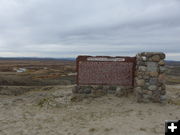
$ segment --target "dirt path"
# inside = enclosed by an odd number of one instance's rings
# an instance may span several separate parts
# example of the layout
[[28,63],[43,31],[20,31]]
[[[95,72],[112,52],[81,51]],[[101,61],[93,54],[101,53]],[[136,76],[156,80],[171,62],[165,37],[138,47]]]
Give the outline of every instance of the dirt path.
[[[180,119],[180,105],[173,102],[171,102],[165,105],[154,103],[145,104],[143,103],[136,103],[132,95],[128,97],[119,98],[111,95],[105,96],[100,98],[86,99],[80,102],[71,102],[71,90],[72,86],[54,86],[51,90],[41,91],[42,90],[27,93],[23,95],[19,96],[0,96],[0,135],[132,135],[164,135],[164,124],[165,120],[175,120]],[[168,95],[174,96],[174,101],[177,97],[179,93],[180,96],[180,84],[175,86],[168,86]]]

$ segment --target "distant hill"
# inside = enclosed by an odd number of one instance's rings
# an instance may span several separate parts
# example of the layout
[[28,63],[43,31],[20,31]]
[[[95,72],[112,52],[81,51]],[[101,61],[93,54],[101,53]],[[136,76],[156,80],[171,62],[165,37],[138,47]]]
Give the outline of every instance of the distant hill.
[[[75,58],[51,58],[47,57],[47,58],[33,57],[0,57],[0,60],[36,60],[34,61],[38,60],[36,61],[47,60],[53,60],[68,61],[74,61],[77,59]],[[180,66],[180,61],[166,60],[166,64],[170,66]]]
[[0,57],[0,60],[35,60],[39,61],[44,60],[55,60],[68,61],[75,61],[75,58],[47,58],[49,57],[45,58],[31,57]]
[[180,61],[178,61],[166,60],[166,64],[170,66],[180,66]]

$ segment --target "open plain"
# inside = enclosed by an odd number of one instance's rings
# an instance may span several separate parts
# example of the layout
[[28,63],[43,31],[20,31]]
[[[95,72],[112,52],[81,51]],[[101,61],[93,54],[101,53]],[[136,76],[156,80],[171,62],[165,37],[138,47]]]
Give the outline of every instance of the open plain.
[[133,93],[125,97],[117,97],[112,95],[108,95],[96,98],[92,97],[75,99],[72,94],[72,89],[75,84],[75,78],[76,74],[74,61],[50,60],[1,60],[0,63],[0,121],[0,135],[132,135],[164,135],[165,120],[176,120],[180,119],[180,64],[178,63],[167,62],[167,75],[166,80],[167,86],[167,102],[163,104],[155,103],[136,103]]

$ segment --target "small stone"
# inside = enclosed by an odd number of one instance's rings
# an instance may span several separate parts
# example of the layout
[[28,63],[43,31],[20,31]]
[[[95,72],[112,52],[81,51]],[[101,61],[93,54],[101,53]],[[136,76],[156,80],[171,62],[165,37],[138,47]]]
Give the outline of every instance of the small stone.
[[164,73],[166,71],[166,67],[164,66],[160,66],[160,73]]
[[147,66],[139,66],[139,69],[137,70],[145,72],[147,68],[145,67]]
[[82,88],[78,90],[79,95],[80,94],[84,94],[84,89]]
[[158,76],[158,72],[149,72],[149,75],[152,77],[157,77]]
[[70,100],[72,101],[70,102],[78,102],[83,100],[83,97],[82,96],[78,94],[79,95],[73,95]]
[[151,84],[148,82],[146,82],[145,85],[148,86]]
[[155,55],[151,57],[152,59],[152,61],[157,62],[161,61],[160,60],[160,56],[159,55]]
[[166,95],[166,90],[160,90],[160,94],[162,95]]
[[159,54],[161,59],[165,59],[165,54],[163,53],[161,53]]
[[148,90],[143,90],[143,93],[147,95],[152,95],[152,91]]
[[142,60],[144,61],[148,61],[147,60],[146,56],[142,56]]
[[152,85],[157,85],[158,81],[158,79],[156,78],[150,78],[149,83]]
[[139,61],[143,60],[141,59],[143,58],[139,55],[136,55],[136,59]]
[[150,61],[151,63],[152,59],[151,57],[147,59],[149,60],[147,61]]
[[122,87],[117,87],[116,90],[115,95],[119,97],[123,96],[124,94],[123,89],[120,88]]
[[107,90],[107,93],[110,94],[115,94],[116,92],[116,90]]
[[137,73],[136,71],[136,76],[144,76],[144,72],[142,72],[138,71]]
[[151,100],[152,96],[150,95],[143,94],[143,98],[142,101],[146,103],[151,102]]
[[143,56],[147,56],[149,58],[154,55],[154,52],[147,52],[143,53],[145,55]]
[[164,66],[165,65],[165,61],[163,60],[162,59],[159,63],[160,66]]
[[136,82],[137,86],[144,86],[145,82],[143,79],[137,79]]
[[155,85],[150,85],[148,88],[148,89],[153,91],[156,90],[157,90],[157,86]]
[[151,102],[151,97],[147,98],[143,98],[142,101],[143,103],[147,103]]
[[100,89],[93,89],[92,92],[93,96],[98,97],[103,96],[107,94],[104,90]]
[[103,90],[108,91],[109,90],[109,86],[108,85],[104,85],[103,88]]
[[152,100],[155,102],[160,102],[160,91],[156,90],[157,91],[153,91]]
[[84,91],[85,94],[90,94],[91,92],[91,88],[85,88]]
[[142,93],[142,88],[140,87],[136,87],[135,90],[136,92],[141,93]]
[[142,77],[146,80],[149,80],[150,76],[149,75],[145,75]]
[[109,90],[114,90],[115,91],[117,87],[115,86],[111,86],[110,85]]
[[166,89],[166,85],[164,83],[162,86],[161,84],[161,89],[164,90]]
[[165,79],[165,74],[160,74],[158,78],[159,82],[165,83],[166,77]]
[[143,76],[142,75],[138,75],[137,79],[138,78],[139,79],[143,79]]
[[143,99],[142,94],[138,93],[135,93],[136,101],[139,103],[144,101],[142,101]]
[[137,61],[137,65],[140,66],[146,66],[147,65],[146,62],[142,61]]
[[78,87],[76,86],[72,88],[72,93],[78,93]]
[[164,100],[163,101],[167,99],[167,96],[165,95],[161,95],[160,98],[160,100]]
[[150,72],[158,72],[158,64],[155,62],[147,62],[147,71]]

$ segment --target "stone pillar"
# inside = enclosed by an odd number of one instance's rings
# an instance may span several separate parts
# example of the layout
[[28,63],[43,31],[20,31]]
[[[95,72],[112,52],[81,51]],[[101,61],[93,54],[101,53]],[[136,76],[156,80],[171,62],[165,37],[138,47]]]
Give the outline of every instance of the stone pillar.
[[145,52],[141,53],[138,53],[136,56],[136,62],[135,81],[135,86],[134,88],[136,96],[138,102],[161,102],[165,101],[166,96],[165,85],[165,69],[166,71],[164,59],[165,59],[165,54],[161,52]]

